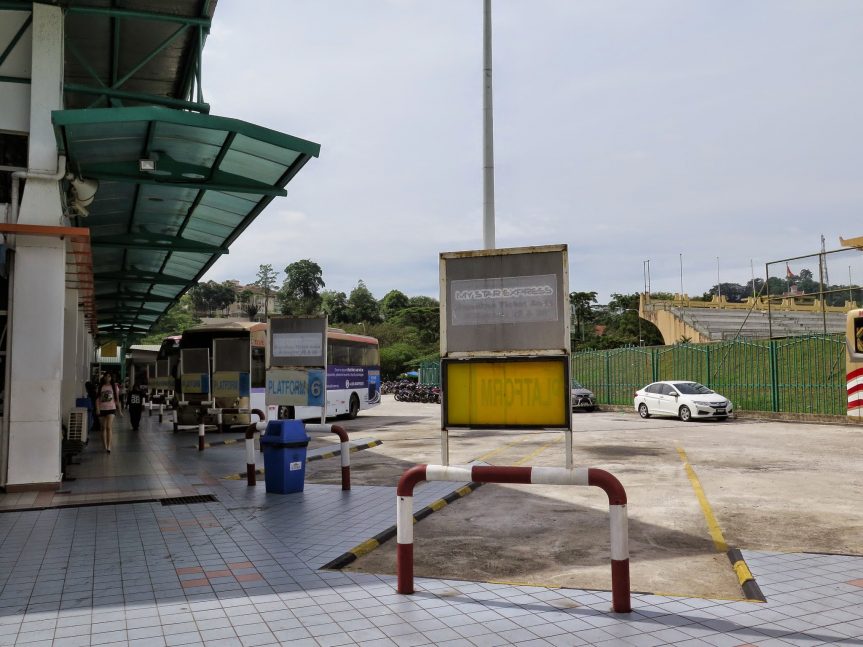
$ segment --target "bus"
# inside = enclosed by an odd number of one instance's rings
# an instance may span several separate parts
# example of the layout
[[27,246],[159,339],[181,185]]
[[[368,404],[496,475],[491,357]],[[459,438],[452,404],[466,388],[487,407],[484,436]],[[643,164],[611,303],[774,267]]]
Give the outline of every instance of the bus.
[[[227,409],[232,411],[221,414],[221,431],[236,425],[246,426],[258,418],[250,413],[252,409],[266,410],[264,392],[266,372],[265,364],[267,325],[259,322],[227,322],[197,326],[184,331],[179,341],[179,376],[177,425],[197,425],[202,421],[207,425],[220,425],[219,415],[206,413],[208,409]],[[223,390],[221,383],[233,383],[237,389]]]
[[[374,337],[347,333],[341,329],[327,328],[327,402],[326,417],[343,416],[353,420],[360,411],[369,409],[381,403],[381,392],[380,354],[378,340]],[[321,409],[317,407],[299,407],[279,406],[275,415],[280,419],[292,418],[303,419],[321,418]]]

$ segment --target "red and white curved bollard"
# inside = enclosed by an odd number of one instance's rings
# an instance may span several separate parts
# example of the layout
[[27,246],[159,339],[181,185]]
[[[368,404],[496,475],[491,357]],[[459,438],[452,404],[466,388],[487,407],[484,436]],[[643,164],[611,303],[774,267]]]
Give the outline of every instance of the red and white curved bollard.
[[340,440],[340,457],[341,469],[342,491],[348,491],[351,489],[350,482],[350,451],[348,434],[344,428],[338,425],[326,424],[306,424],[305,428],[307,432],[331,432],[336,434]]
[[631,613],[629,565],[627,502],[625,490],[616,477],[603,470],[592,468],[578,468],[574,469],[542,467],[417,465],[405,471],[399,481],[397,489],[397,591],[402,594],[414,593],[413,570],[413,489],[421,481],[463,481],[485,483],[541,484],[591,486],[601,487],[606,493],[609,501],[611,549],[612,609],[618,613]]
[[254,437],[256,432],[264,431],[267,425],[266,416],[260,409],[252,409],[251,413],[258,415],[260,421],[256,423],[251,423],[247,428],[245,434],[245,447],[247,462],[247,486],[256,486],[256,471],[255,452]]

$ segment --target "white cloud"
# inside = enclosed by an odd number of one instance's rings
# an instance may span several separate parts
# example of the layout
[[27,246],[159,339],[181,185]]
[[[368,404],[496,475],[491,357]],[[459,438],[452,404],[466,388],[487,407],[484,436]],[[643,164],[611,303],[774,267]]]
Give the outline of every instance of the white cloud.
[[[856,236],[863,198],[860,176],[863,125],[858,116],[863,94],[856,63],[863,53],[863,3],[767,0],[757,3],[613,0],[575,1],[494,2],[494,73],[497,239],[499,246],[568,243],[573,289],[598,289],[603,300],[612,292],[634,292],[642,287],[642,260],[650,258],[660,281],[679,289],[679,254],[684,252],[687,292],[702,293],[715,281],[715,256],[728,268],[722,280],[746,282],[751,257],[757,269],[767,260],[817,251],[822,232],[835,248],[839,236]],[[214,113],[240,118],[321,143],[323,151],[288,185],[289,197],[276,199],[210,272],[210,277],[252,279],[260,262],[280,268],[303,257],[320,263],[328,287],[348,292],[361,277],[379,298],[391,289],[437,295],[438,253],[482,245],[482,102],[481,3],[461,0],[315,2],[270,0],[249,11],[245,3],[220,3],[205,51],[204,89]]]

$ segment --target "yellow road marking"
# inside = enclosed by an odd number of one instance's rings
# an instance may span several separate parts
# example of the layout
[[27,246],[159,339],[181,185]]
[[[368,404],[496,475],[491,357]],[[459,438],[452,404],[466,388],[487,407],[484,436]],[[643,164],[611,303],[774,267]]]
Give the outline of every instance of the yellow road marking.
[[704,516],[707,523],[709,532],[713,540],[715,547],[718,552],[728,552],[728,547],[718,523],[697,476],[689,462],[686,453],[682,448],[678,447],[677,451],[684,464],[685,470],[701,507]]
[[488,458],[497,454],[514,445],[527,441],[531,437],[522,437],[504,444],[486,453],[475,459],[475,461],[484,461]]
[[549,447],[560,442],[558,438],[557,440],[551,441],[543,445],[515,463],[515,465],[521,465],[527,462],[537,456],[543,452]]
[[431,504],[429,507],[434,511],[438,511],[447,505],[449,503],[443,499],[439,499]]

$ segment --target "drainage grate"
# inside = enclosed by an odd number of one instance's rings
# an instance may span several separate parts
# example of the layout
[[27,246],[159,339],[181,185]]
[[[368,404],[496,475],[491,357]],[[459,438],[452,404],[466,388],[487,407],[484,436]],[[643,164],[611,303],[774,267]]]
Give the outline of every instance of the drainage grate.
[[211,502],[218,502],[217,498],[211,494],[204,495],[200,495],[176,497],[158,499],[163,506],[176,505],[180,505]]

